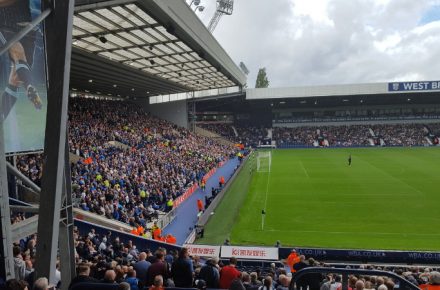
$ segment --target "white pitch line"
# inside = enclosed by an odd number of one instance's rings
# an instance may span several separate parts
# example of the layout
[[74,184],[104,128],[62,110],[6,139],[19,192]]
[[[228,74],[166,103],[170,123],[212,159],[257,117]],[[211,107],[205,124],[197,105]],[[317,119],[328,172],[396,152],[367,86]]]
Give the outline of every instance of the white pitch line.
[[310,177],[301,160],[299,160],[300,163],[303,170],[307,177],[307,178],[311,178]]

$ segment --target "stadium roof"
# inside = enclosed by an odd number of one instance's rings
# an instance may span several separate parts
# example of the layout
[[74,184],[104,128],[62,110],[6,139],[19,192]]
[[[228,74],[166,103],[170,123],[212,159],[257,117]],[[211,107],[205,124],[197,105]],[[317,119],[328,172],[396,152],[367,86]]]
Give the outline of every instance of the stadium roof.
[[100,94],[118,94],[131,97],[146,97],[158,95],[245,85],[245,76],[185,2],[181,0],[105,0],[77,0],[73,25],[73,40],[71,82],[71,89]]
[[246,89],[246,99],[250,100],[267,99],[295,98],[324,97],[366,95],[384,95],[395,94],[418,93],[427,93],[440,92],[440,81],[414,81],[410,82],[398,82],[382,83],[360,84],[329,85],[315,86],[310,86],[283,88],[278,88]]

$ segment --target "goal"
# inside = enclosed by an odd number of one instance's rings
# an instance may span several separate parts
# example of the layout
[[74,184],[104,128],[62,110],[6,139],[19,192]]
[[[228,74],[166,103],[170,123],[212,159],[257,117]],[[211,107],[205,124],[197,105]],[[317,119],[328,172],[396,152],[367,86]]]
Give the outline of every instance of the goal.
[[270,172],[271,168],[271,151],[258,151],[257,154],[257,172]]

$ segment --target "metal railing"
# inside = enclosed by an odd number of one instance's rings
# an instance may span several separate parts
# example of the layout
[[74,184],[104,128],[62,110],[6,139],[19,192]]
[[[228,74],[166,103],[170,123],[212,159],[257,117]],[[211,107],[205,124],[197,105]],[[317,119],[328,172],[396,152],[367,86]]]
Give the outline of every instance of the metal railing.
[[348,290],[348,283],[349,275],[377,276],[384,276],[392,278],[399,286],[399,290],[420,290],[417,286],[400,276],[394,273],[390,272],[375,270],[348,269],[329,268],[318,267],[312,267],[303,269],[295,273],[292,278],[289,290],[300,289],[296,285],[299,279],[305,275],[310,274],[314,274],[318,273],[325,274],[338,274],[342,275],[342,290]]

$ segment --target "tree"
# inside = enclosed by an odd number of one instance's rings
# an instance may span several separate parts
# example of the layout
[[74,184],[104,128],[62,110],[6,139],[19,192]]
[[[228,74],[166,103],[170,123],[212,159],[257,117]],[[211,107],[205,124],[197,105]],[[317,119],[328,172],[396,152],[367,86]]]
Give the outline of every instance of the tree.
[[256,83],[255,88],[266,88],[269,86],[269,82],[267,78],[266,69],[264,68],[260,68],[257,75]]

